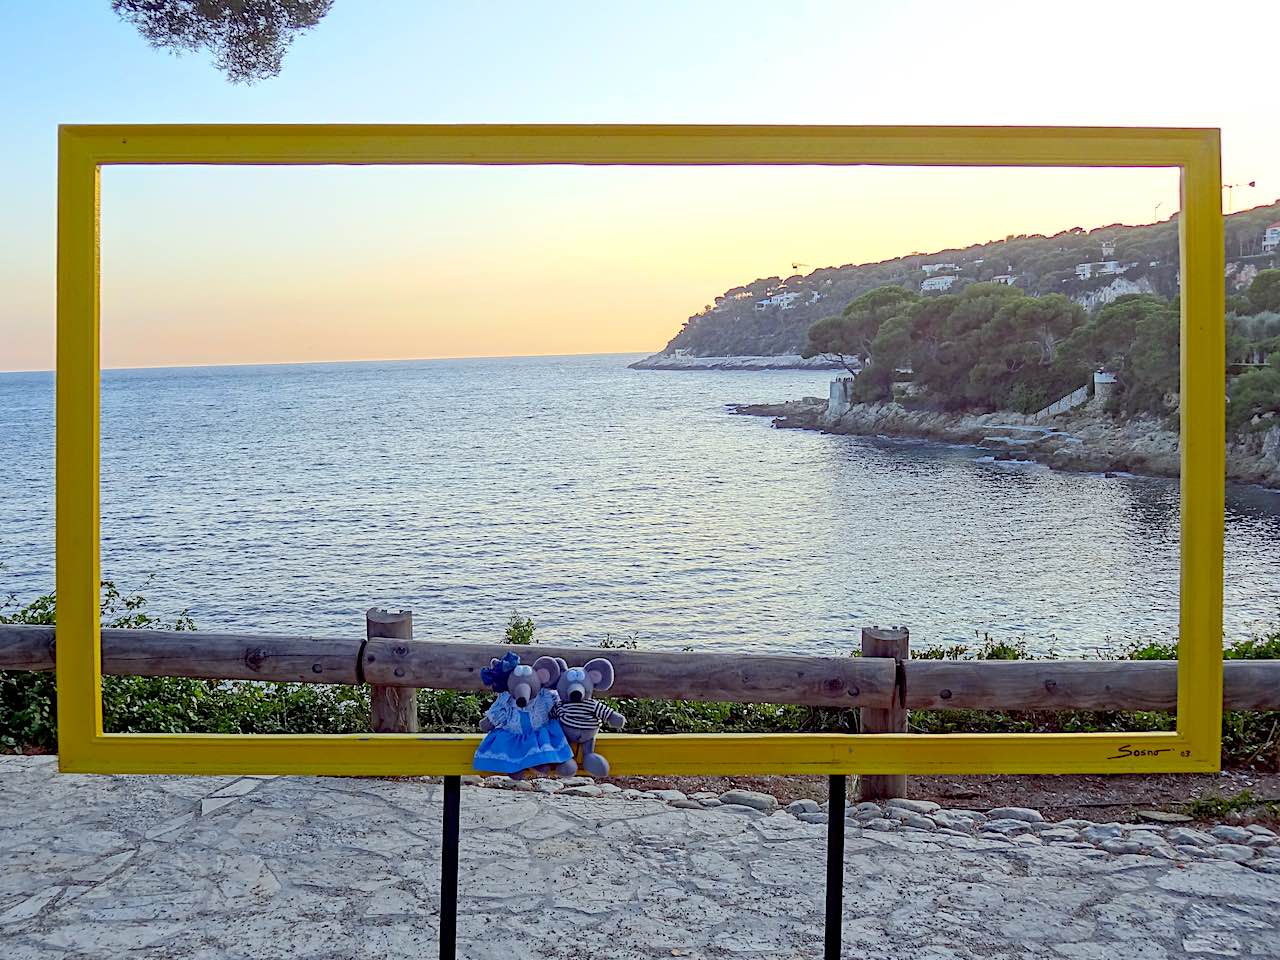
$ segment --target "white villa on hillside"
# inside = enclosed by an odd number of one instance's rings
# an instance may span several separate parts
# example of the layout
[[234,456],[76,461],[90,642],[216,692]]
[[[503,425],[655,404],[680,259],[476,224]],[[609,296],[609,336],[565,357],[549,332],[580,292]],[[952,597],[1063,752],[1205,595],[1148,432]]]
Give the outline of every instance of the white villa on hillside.
[[1078,279],[1088,279],[1092,277],[1122,273],[1124,268],[1118,261],[1110,260],[1109,261],[1095,262],[1078,264],[1074,269]]
[[926,275],[930,277],[942,271],[949,271],[958,272],[959,268],[956,263],[934,263],[930,264],[923,264],[922,268]]
[[999,275],[992,277],[991,282],[1006,285],[1014,285],[1015,281],[1015,276],[1006,274],[1007,275]]
[[800,291],[783,291],[774,293],[756,302],[754,308],[758,311],[762,311],[772,307],[779,307],[783,310],[793,310],[802,297],[807,297],[798,305],[811,305],[822,299],[823,295],[815,290]]
[[957,278],[953,275],[944,275],[942,276],[930,277],[924,280],[921,285],[921,292],[947,291],[954,284]]
[[795,301],[799,299],[801,294],[797,292],[781,292],[765,298],[757,302],[754,306],[755,310],[762,311],[772,306],[776,306],[784,310],[794,309]]
[[1280,220],[1266,227],[1263,234],[1262,251],[1265,254],[1274,252],[1280,248]]

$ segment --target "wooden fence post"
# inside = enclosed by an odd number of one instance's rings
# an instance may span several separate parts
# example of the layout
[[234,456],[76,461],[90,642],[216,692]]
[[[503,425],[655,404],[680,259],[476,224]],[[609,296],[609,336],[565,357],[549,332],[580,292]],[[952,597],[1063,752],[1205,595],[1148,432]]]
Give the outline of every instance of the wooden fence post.
[[[416,733],[419,729],[417,714],[417,689],[410,687],[370,685],[371,727],[374,732]],[[412,612],[407,610],[394,612],[372,607],[367,612],[367,639],[412,639]]]
[[[863,657],[897,658],[905,664],[909,658],[909,630],[904,627],[875,627],[863,628],[861,636],[861,652]],[[888,709],[862,707],[860,711],[860,729],[864,734],[908,732],[908,711],[895,695],[892,706]],[[878,800],[906,796],[906,776],[901,774],[885,775],[860,775],[859,780],[859,795],[862,800]]]

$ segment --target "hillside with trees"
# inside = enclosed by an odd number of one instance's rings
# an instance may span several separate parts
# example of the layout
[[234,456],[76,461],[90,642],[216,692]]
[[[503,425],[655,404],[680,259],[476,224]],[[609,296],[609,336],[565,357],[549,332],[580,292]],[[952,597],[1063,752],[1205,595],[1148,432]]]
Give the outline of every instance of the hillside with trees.
[[[1168,300],[1176,296],[1178,281],[1177,218],[1137,227],[1117,224],[1087,230],[1077,227],[1052,236],[1019,235],[963,248],[913,254],[875,263],[820,268],[804,275],[764,278],[728,290],[688,320],[662,351],[666,354],[684,353],[693,357],[770,356],[802,353],[810,326],[817,320],[840,315],[847,305],[877,288],[896,287],[926,299],[961,294],[970,286],[995,283],[1028,297],[1057,296],[1095,311],[1125,295],[1144,294]],[[1237,293],[1249,286],[1260,270],[1280,266],[1280,250],[1264,252],[1262,235],[1267,226],[1280,220],[1280,202],[1230,215],[1224,219],[1228,293]],[[946,289],[933,292],[920,290],[927,280]]]
[[[1062,294],[1035,296],[1009,285],[979,282],[956,293],[928,297],[890,284],[859,296],[838,315],[816,321],[809,330],[804,356],[833,356],[855,374],[853,398],[866,403],[896,400],[906,405],[946,411],[1003,409],[1032,414],[1091,380],[1094,370],[1106,370],[1116,378],[1107,406],[1116,415],[1166,415],[1176,410],[1179,385],[1179,306],[1177,299],[1148,294],[1127,294],[1091,313]],[[1229,295],[1225,314],[1229,384],[1228,426],[1237,432],[1272,425],[1280,410],[1280,268],[1261,271],[1243,292]]]

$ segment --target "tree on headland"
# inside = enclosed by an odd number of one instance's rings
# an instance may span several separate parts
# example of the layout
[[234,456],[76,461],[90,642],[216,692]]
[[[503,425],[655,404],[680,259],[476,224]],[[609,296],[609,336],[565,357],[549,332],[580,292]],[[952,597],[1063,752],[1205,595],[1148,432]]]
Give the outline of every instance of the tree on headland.
[[892,370],[909,367],[912,361],[913,341],[912,343],[913,320],[910,312],[904,312],[890,317],[882,323],[871,345],[872,354],[876,359],[876,363]]
[[929,404],[944,408],[1010,408],[1029,413],[1051,401],[1061,385],[1085,374],[1057,363],[1061,346],[1086,319],[1085,310],[1064,296],[1033,297],[1018,288],[996,283],[973,283],[959,293],[923,298],[895,286],[880,287],[854,300],[841,316],[817,322],[810,330],[810,354],[843,352],[865,361],[854,385],[854,397],[864,403],[893,399],[895,382],[908,377]]
[[919,301],[919,295],[900,286],[892,285],[876,288],[853,300],[839,315],[820,319],[809,328],[807,346],[801,355],[805,357],[828,356],[834,358],[852,372],[856,372],[854,360],[864,363],[872,356],[873,343],[885,321],[904,312],[909,307]]
[[1179,314],[1176,303],[1148,294],[1122,296],[1100,310],[1085,324],[1077,329],[1062,347],[1062,359],[1083,377],[1091,370],[1104,368],[1116,374],[1115,405],[1126,413],[1158,412],[1164,409],[1165,397],[1178,390]]
[[1265,356],[1280,352],[1280,312],[1264,311],[1255,314],[1227,312],[1227,363],[1246,363],[1253,364],[1261,361]]
[[1005,405],[1012,380],[1019,369],[1040,354],[1034,338],[1012,328],[1018,316],[1006,308],[1032,299],[1016,288],[994,283],[975,283],[956,294],[923,300],[912,313],[912,351],[910,365],[916,386],[931,395],[934,402],[945,408]]
[[1254,418],[1275,417],[1280,414],[1280,368],[1274,359],[1267,367],[1249,370],[1241,375],[1232,383],[1227,411],[1227,424],[1229,429],[1238,431],[1248,427]]
[[935,369],[943,361],[943,353],[949,345],[952,338],[948,322],[958,300],[958,295],[945,294],[922,301],[912,312],[911,337],[913,343],[912,364],[915,370]]
[[1270,311],[1275,312],[1280,312],[1280,269],[1267,269],[1259,272],[1250,285],[1248,292],[1248,300],[1254,312]]
[[864,345],[860,338],[854,336],[844,316],[832,316],[818,320],[809,327],[806,346],[801,356],[807,359],[820,356],[835,359],[851,373],[858,373],[864,349]]
[[1081,306],[1058,293],[1041,297],[1020,296],[1003,306],[996,315],[996,322],[1009,331],[1010,339],[1022,338],[1021,342],[1038,351],[1037,361],[1044,367],[1056,361],[1059,344],[1085,321],[1085,311]]
[[1056,357],[1058,343],[1084,321],[1084,310],[1060,294],[1037,298],[1020,295],[1005,302],[977,332],[978,358],[969,372],[967,396],[975,403],[1011,406],[1017,409],[1043,406],[1043,392],[1033,388],[1048,379],[1045,373]]
[[1168,302],[1156,296],[1145,294],[1133,294],[1119,297],[1112,303],[1101,308],[1063,344],[1061,353],[1065,360],[1079,364],[1082,369],[1095,369],[1102,367],[1117,369],[1125,365],[1135,337],[1138,321],[1150,314],[1168,309]]
[[206,50],[212,53],[215,66],[233,83],[251,83],[279,75],[284,55],[296,35],[315,26],[330,10],[333,0],[112,0],[112,10],[136,28],[151,46],[172,51],[176,54]]
[[1148,412],[1160,413],[1166,408],[1166,398],[1174,397],[1180,391],[1180,319],[1178,307],[1172,302],[1166,310],[1153,312],[1137,322],[1124,389],[1120,399],[1121,410],[1127,413]]

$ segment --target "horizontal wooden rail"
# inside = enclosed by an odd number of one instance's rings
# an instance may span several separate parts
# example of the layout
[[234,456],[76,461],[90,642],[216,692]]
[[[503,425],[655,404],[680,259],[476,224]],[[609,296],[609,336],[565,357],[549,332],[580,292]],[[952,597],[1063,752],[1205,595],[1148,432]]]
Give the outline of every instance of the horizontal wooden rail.
[[[513,646],[371,638],[366,641],[323,638],[236,635],[183,631],[103,629],[102,671],[112,675],[167,676],[349,684],[362,682],[385,687],[481,690],[480,669]],[[537,645],[522,651],[527,659],[549,654],[578,664],[594,656],[608,656],[619,676],[609,696],[795,704],[834,707],[887,706],[895,692],[895,672],[892,660],[590,649]],[[0,624],[0,670],[50,670],[54,668],[54,627]]]
[[[173,631],[103,629],[103,670],[104,674],[375,685],[393,687],[481,690],[479,671],[490,659],[514,648],[504,645],[371,638],[367,640]],[[616,664],[618,679],[608,696],[771,703],[887,709],[896,695],[894,660],[886,658],[820,657],[575,648],[537,645],[521,651],[527,658],[551,654],[579,664],[592,656],[607,656]],[[913,709],[1070,710],[1166,710],[1175,707],[1177,663],[1170,661],[981,661],[909,660],[904,663],[906,707]],[[1280,710],[1280,660],[1224,662],[1224,707],[1234,710]],[[54,666],[54,627],[0,624],[0,670],[52,670]]]
[[[1010,661],[992,660],[970,661],[913,660],[905,664],[907,707],[915,709],[1062,710],[1170,710],[1176,706],[1177,661]],[[1280,710],[1280,660],[1230,660],[1224,662],[1224,707],[1233,710]]]
[[[354,639],[315,638],[296,636],[249,635],[137,629],[103,629],[102,634],[102,673],[111,675],[160,676],[347,684],[360,684],[357,662],[361,641]],[[54,627],[0,624],[0,670],[54,670]]]
[[[523,650],[526,660],[540,656],[562,657],[571,664],[580,664],[594,656],[605,656],[613,662],[617,679],[607,696],[690,700],[779,703],[834,707],[886,706],[894,696],[895,674],[893,660],[825,657],[591,649],[539,645]],[[364,675],[368,683],[455,689],[483,689],[479,674],[482,667],[511,650],[510,646],[448,642],[402,642],[391,640],[369,640],[363,659]]]

